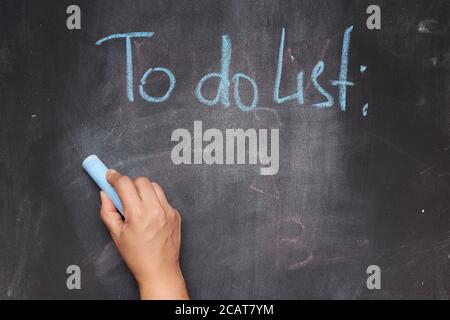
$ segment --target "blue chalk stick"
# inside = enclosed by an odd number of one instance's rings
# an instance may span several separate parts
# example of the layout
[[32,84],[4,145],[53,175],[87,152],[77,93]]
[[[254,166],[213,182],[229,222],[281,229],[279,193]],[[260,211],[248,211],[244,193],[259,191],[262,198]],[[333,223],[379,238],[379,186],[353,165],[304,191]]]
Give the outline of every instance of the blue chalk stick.
[[114,189],[107,181],[106,176],[108,168],[106,166],[95,154],[89,156],[83,161],[82,166],[84,169],[100,188],[100,189],[104,191],[112,201],[122,216],[123,216],[123,209],[122,204],[118,195]]

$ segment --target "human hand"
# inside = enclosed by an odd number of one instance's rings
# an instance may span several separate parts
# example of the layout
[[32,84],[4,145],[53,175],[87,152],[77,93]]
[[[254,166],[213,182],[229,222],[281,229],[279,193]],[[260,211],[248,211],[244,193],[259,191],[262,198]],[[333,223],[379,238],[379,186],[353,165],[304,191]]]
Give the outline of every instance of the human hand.
[[105,192],[100,192],[101,200],[100,215],[120,253],[138,283],[141,299],[189,299],[183,276],[179,264],[179,257],[181,237],[181,220],[179,212],[170,206],[162,189],[159,185],[142,176],[134,180],[113,170],[108,170],[107,177],[108,182],[114,187],[122,202],[124,211],[125,221],[121,217],[114,205]]

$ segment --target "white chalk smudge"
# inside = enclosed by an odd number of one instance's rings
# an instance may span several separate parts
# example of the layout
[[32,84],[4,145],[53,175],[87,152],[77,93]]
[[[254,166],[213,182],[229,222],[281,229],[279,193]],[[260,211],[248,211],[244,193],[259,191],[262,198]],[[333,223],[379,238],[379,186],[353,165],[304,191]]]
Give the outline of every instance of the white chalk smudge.
[[418,24],[417,31],[421,33],[425,33],[430,34],[436,31],[438,23],[435,19],[430,18],[422,20]]

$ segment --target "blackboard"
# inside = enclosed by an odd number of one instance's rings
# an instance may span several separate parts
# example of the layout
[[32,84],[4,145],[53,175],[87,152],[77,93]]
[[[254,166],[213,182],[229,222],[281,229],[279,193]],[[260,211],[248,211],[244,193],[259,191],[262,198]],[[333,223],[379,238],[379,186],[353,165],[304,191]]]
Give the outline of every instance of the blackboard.
[[[147,176],[163,186],[171,203],[183,216],[181,263],[191,297],[198,299],[266,299],[345,298],[360,299],[403,298],[448,299],[450,291],[450,79],[449,2],[444,0],[404,1],[269,1],[170,1],[11,1],[0,2],[0,299],[138,299],[137,286],[117,252],[98,215],[99,203],[98,189],[81,168],[82,159],[95,152],[110,166],[132,177]],[[192,131],[194,121],[201,121],[206,128],[279,128],[279,169],[276,175],[260,175],[259,165],[175,165],[171,160],[171,133],[179,127]],[[240,71],[257,82],[259,97],[256,109],[241,111],[231,97],[230,106],[201,104],[195,94],[196,84],[206,74],[220,70],[222,36],[227,34],[232,42],[230,76]],[[176,85],[169,99],[159,103],[150,103],[139,95],[139,80],[147,68],[168,67],[176,77]],[[304,105],[294,100],[275,104],[273,94],[279,47],[283,27],[285,31],[283,73],[280,95],[294,93],[297,73],[304,71]],[[132,38],[134,82],[134,102],[127,97],[125,39],[116,39],[96,46],[97,41],[114,33],[155,32],[151,38]],[[348,80],[346,110],[339,108],[337,87],[328,82],[339,78],[344,32],[353,25],[348,53]],[[335,100],[334,106],[325,108],[312,105],[325,99],[309,81],[312,69],[321,60],[325,65],[319,81]],[[163,96],[169,85],[167,76],[154,74],[144,88],[155,96]],[[380,266],[382,289],[370,291],[366,285],[368,265]],[[80,266],[82,290],[67,290],[67,266]],[[66,8],[75,3],[81,10],[81,29],[68,30]],[[373,3],[381,8],[381,29],[368,29],[366,8]],[[243,102],[251,101],[251,87],[243,79],[240,87]],[[217,87],[213,83],[204,88],[204,95],[214,96]]]

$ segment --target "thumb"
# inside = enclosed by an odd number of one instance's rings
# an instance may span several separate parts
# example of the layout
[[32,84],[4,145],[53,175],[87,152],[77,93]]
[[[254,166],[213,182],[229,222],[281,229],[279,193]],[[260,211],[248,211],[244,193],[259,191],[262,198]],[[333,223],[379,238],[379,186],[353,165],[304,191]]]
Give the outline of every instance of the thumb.
[[100,194],[101,202],[100,215],[102,220],[106,226],[112,237],[115,242],[119,237],[124,224],[122,218],[116,209],[113,203],[104,191],[101,191]]

